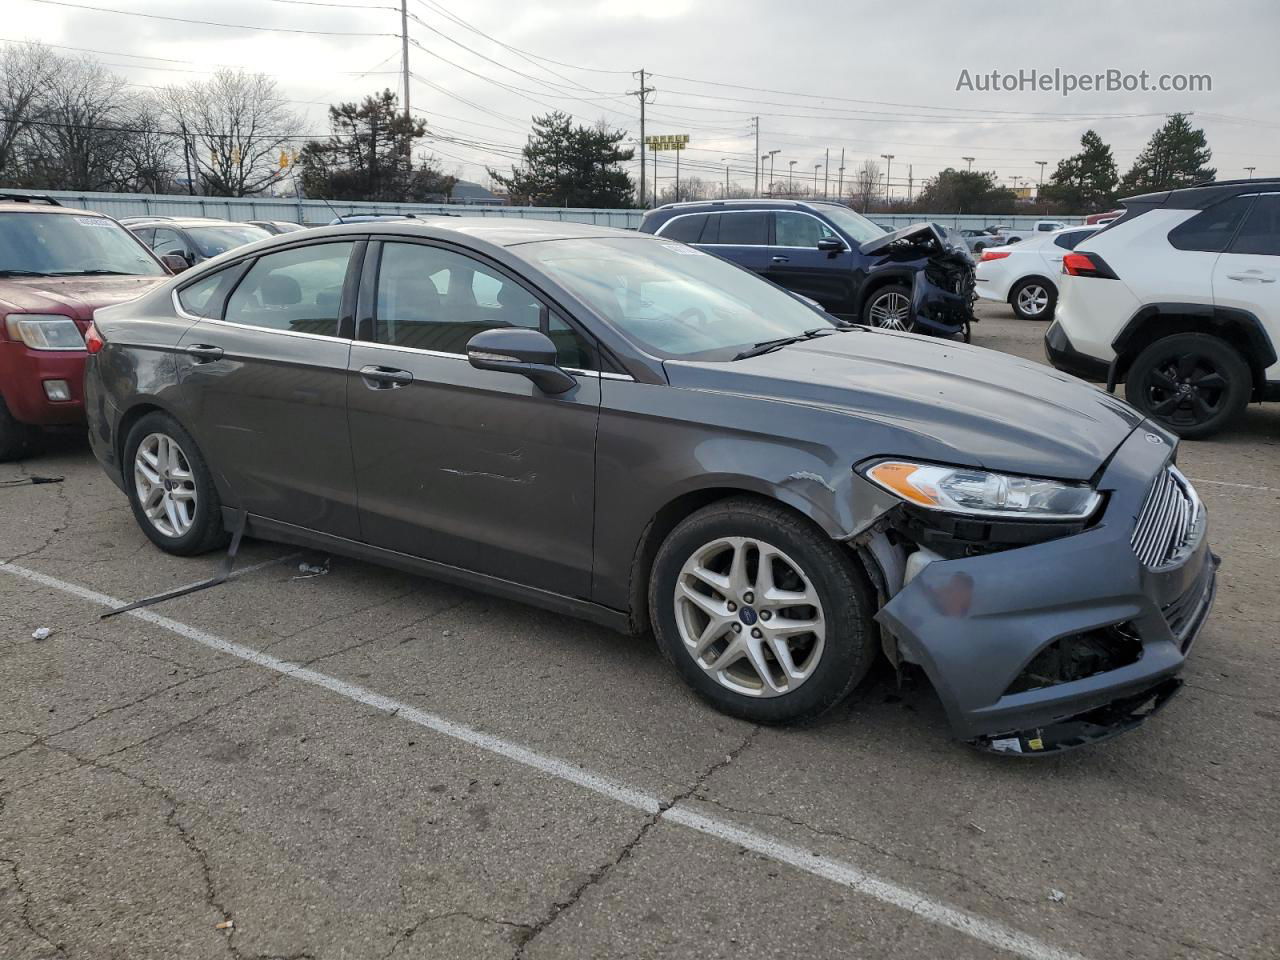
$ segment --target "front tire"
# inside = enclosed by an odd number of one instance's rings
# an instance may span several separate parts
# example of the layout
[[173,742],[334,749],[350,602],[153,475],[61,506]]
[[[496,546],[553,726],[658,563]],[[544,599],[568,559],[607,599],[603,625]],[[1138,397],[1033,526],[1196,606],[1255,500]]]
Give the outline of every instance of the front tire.
[[1039,278],[1028,278],[1019,282],[1011,291],[1009,301],[1016,316],[1021,320],[1044,321],[1052,320],[1056,307],[1057,291],[1053,284]]
[[0,462],[8,462],[21,459],[31,453],[37,447],[40,435],[39,429],[17,421],[12,415],[4,401],[0,397]]
[[777,724],[813,719],[840,703],[869,670],[876,652],[871,589],[852,558],[809,521],[776,504],[748,498],[736,498],[706,507],[682,521],[669,535],[655,558],[649,588],[650,616],[660,648],[690,686],[718,710],[756,723]]
[[911,310],[912,292],[910,288],[902,284],[889,284],[876,290],[863,306],[863,324],[897,332],[912,332],[915,328],[915,318]]
[[1144,349],[1133,362],[1126,379],[1126,396],[1130,403],[1151,419],[1185,439],[1202,439],[1225,429],[1246,408],[1253,386],[1250,369],[1237,350],[1221,338],[1209,334],[1189,333],[1165,337]]
[[221,505],[209,468],[193,438],[173,417],[158,411],[143,416],[131,429],[125,443],[123,460],[128,497],[136,520],[149,539],[163,550],[174,555],[189,556],[201,554],[226,544],[228,539],[222,520]]

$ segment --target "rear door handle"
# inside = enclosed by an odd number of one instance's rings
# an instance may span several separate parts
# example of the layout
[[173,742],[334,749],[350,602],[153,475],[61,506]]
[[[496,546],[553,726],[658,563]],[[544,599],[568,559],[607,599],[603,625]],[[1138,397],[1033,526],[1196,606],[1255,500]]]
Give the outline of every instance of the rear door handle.
[[411,372],[405,370],[372,365],[368,365],[361,368],[359,372],[370,389],[383,389],[394,388],[412,383],[414,378]]
[[1276,280],[1275,276],[1266,274],[1261,271],[1246,271],[1245,273],[1239,274],[1227,274],[1228,279],[1247,282],[1272,283]]
[[206,363],[215,361],[221,359],[224,354],[223,349],[215,345],[201,344],[195,344],[185,348],[186,353],[190,355],[196,363]]
[[776,255],[771,258],[773,263],[788,263],[790,258],[786,256]]

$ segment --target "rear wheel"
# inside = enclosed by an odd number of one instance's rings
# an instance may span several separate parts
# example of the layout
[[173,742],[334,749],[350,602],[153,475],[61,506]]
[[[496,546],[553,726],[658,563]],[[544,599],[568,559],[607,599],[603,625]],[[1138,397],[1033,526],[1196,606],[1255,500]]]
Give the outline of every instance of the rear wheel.
[[911,291],[907,286],[900,284],[890,284],[876,290],[864,305],[863,314],[863,322],[868,325],[894,331],[909,332],[915,328],[915,320],[911,308]]
[[186,556],[201,554],[225,544],[228,540],[221,517],[221,504],[208,467],[194,441],[175,419],[161,411],[143,416],[132,428],[125,443],[124,458],[128,495],[137,522],[149,539],[166,552]]
[[1170,336],[1157,341],[1143,350],[1133,362],[1126,379],[1126,395],[1129,401],[1147,416],[1184,438],[1195,439],[1207,437],[1222,430],[1244,410],[1252,390],[1252,377],[1247,363],[1229,343],[1214,335],[1191,333]]
[[660,647],[693,689],[718,709],[754,722],[783,723],[814,718],[839,703],[869,670],[875,655],[871,592],[849,556],[808,521],[775,504],[743,498],[712,505],[688,517],[668,537],[655,558],[649,593],[650,615]]
[[1051,320],[1056,306],[1057,290],[1052,284],[1040,278],[1029,278],[1017,283],[1010,295],[1010,303],[1015,314],[1022,320]]
[[0,397],[0,462],[7,462],[20,459],[32,453],[38,444],[40,432],[37,428],[20,422],[14,419],[3,399]]

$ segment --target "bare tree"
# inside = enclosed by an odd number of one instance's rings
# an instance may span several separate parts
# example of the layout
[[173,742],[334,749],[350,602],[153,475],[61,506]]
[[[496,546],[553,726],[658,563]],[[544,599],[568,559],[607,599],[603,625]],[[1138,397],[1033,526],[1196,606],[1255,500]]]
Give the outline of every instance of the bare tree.
[[48,48],[35,42],[0,49],[0,177],[13,177],[20,141],[42,108],[42,97],[54,74],[58,59]]
[[208,194],[240,197],[260,192],[284,177],[278,162],[281,151],[295,141],[302,122],[278,92],[275,81],[264,74],[247,74],[243,71],[221,70],[206,82],[197,82],[167,91],[167,110],[170,121],[188,147],[196,173]]
[[100,190],[118,188],[121,181],[121,146],[128,133],[122,130],[128,118],[130,99],[125,90],[125,81],[94,60],[56,57],[41,102],[39,118],[33,121],[23,143],[28,179],[56,189]]
[[855,172],[850,186],[849,199],[851,204],[855,209],[866,212],[879,194],[881,174],[879,164],[873,160],[867,158]]
[[722,191],[715,183],[694,176],[682,177],[679,182],[679,195],[677,199],[674,179],[669,186],[660,191],[659,198],[659,205],[678,201],[697,201],[710,199],[714,197],[718,198]]
[[147,193],[167,193],[173,188],[182,162],[181,139],[165,129],[163,104],[156,96],[141,96],[136,99],[127,124],[129,134],[121,139],[121,171],[122,189]]

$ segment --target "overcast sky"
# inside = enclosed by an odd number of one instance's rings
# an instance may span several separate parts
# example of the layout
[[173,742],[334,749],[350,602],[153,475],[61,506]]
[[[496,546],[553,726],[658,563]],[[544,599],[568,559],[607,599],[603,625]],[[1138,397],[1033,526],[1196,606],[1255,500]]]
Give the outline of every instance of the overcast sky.
[[[1123,173],[1167,112],[1188,111],[1205,128],[1220,178],[1280,173],[1280,4],[1273,0],[1098,2],[888,2],[741,0],[409,0],[413,107],[440,137],[431,149],[449,171],[485,183],[484,164],[505,163],[524,141],[530,116],[559,106],[587,123],[603,118],[638,135],[635,69],[646,68],[654,87],[647,133],[689,133],[683,170],[722,183],[727,158],[733,182],[750,186],[755,146],[750,117],[760,115],[760,153],[777,149],[773,176],[781,180],[794,159],[796,176],[810,177],[829,146],[833,186],[842,148],[849,173],[866,159],[891,153],[895,194],[905,194],[908,169],[916,184],[946,166],[964,167],[964,155],[1002,178],[1038,178],[1037,160],[1049,161],[1048,173],[1091,126],[1112,146]],[[32,0],[1,0],[0,36],[90,49],[134,84],[160,86],[200,78],[223,64],[269,73],[306,120],[306,133],[325,133],[324,104],[390,87],[400,90],[399,0],[219,0],[74,0],[103,8],[272,28],[278,31],[232,29],[70,8]],[[973,75],[1034,69],[1078,73],[1209,74],[1209,92],[957,92],[962,69]]]

